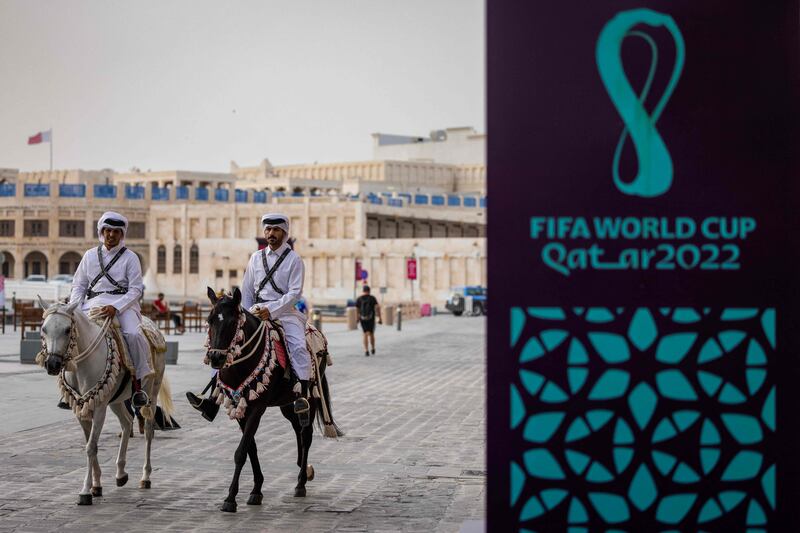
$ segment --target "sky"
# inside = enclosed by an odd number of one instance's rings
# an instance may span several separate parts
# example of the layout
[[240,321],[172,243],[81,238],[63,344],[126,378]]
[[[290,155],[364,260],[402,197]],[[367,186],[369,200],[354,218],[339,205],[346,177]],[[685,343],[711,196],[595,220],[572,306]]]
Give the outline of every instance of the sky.
[[336,0],[176,1],[0,0],[0,167],[29,171],[49,168],[49,147],[45,144],[27,146],[27,137],[52,127],[54,168],[171,170],[228,171],[231,159],[241,166],[256,166],[266,157],[274,165],[363,160],[372,158],[372,132],[426,136],[431,130],[469,125],[485,133],[485,16],[483,0]]

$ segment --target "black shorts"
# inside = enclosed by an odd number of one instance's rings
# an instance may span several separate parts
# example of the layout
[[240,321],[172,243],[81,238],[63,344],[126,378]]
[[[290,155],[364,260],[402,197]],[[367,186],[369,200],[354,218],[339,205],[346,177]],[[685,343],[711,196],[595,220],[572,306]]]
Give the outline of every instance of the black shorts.
[[373,319],[365,320],[360,320],[361,325],[363,332],[367,333],[368,332],[374,332],[375,328],[375,318],[371,318]]

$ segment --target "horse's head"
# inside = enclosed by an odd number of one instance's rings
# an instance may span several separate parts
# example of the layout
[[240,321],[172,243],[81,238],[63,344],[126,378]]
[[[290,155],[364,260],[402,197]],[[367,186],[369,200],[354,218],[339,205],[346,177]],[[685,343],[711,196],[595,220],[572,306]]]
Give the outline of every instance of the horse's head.
[[45,353],[43,364],[49,375],[57,375],[61,370],[69,356],[70,344],[76,332],[73,332],[74,322],[73,314],[80,302],[76,301],[70,304],[54,303],[48,307],[43,300],[39,298],[40,306],[45,309],[41,330],[42,342]]
[[238,288],[234,289],[233,296],[225,295],[218,298],[213,290],[209,286],[208,295],[213,307],[207,319],[208,325],[207,358],[212,368],[219,369],[231,360],[237,343],[242,340],[240,331],[246,318],[246,313],[241,307],[241,293]]

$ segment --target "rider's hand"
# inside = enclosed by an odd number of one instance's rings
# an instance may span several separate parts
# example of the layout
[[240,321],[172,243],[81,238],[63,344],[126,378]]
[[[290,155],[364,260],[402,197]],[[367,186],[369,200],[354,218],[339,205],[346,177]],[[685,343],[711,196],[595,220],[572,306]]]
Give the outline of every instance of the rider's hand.
[[115,307],[111,305],[107,305],[102,307],[101,308],[101,316],[104,318],[113,318],[116,314],[117,311]]
[[266,320],[270,318],[270,314],[269,310],[265,307],[261,307],[254,313],[255,315],[256,316],[262,320]]

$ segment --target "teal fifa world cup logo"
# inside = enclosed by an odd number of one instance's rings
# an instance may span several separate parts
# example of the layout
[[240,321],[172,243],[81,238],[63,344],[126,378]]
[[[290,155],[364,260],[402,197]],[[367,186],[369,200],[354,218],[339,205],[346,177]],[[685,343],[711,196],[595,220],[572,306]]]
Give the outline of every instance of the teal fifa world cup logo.
[[[624,194],[643,197],[655,197],[666,193],[671,186],[673,178],[673,165],[668,149],[656,128],[656,124],[679,80],[685,62],[685,44],[681,33],[672,17],[649,9],[642,8],[620,12],[605,25],[601,32],[596,45],[596,62],[603,83],[625,126],[615,150],[612,167],[613,179],[617,188]],[[643,104],[649,93],[658,63],[658,51],[656,43],[650,35],[632,28],[638,25],[647,25],[653,27],[664,27],[675,40],[675,63],[669,80],[663,94],[649,115]],[[651,53],[651,65],[640,96],[636,94],[624,71],[621,55],[622,44],[625,37],[639,37],[649,45]],[[619,163],[623,147],[628,136],[632,139],[638,163],[638,172],[634,180],[626,183],[620,178]]]

